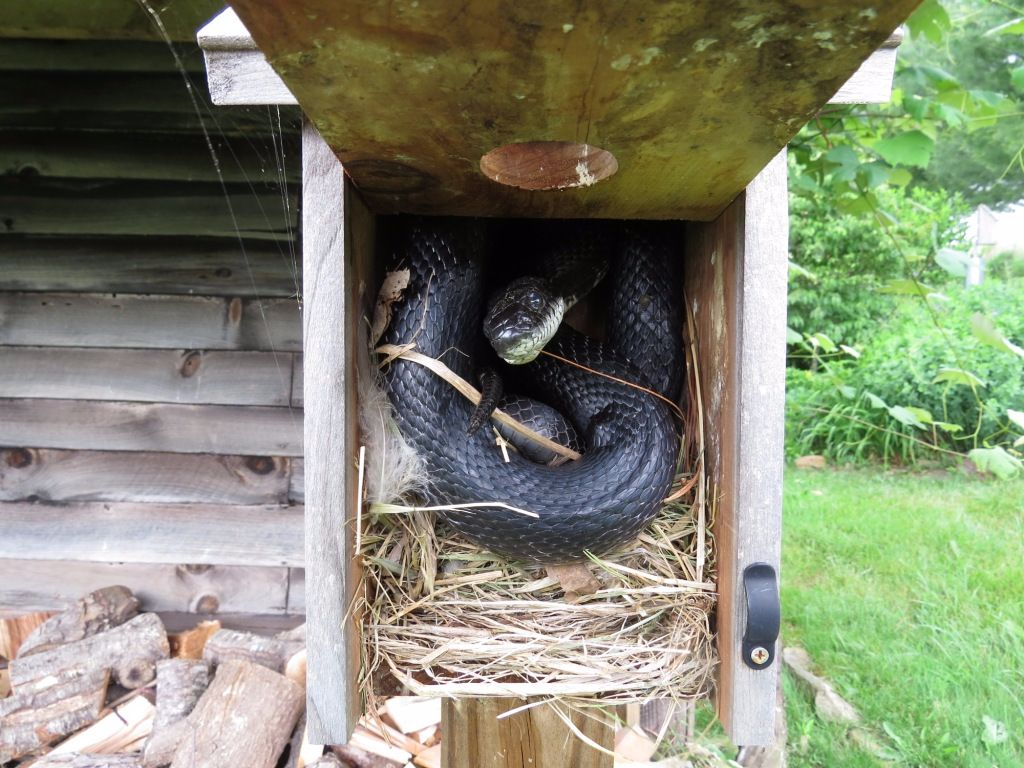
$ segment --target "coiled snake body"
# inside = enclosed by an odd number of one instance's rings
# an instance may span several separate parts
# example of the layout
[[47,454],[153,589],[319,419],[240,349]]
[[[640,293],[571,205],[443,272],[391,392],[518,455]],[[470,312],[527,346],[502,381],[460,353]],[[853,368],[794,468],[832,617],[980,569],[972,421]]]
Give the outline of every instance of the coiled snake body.
[[[678,443],[676,422],[665,403],[648,393],[542,355],[523,367],[533,383],[532,395],[554,407],[575,425],[586,441],[583,459],[558,466],[540,465],[514,453],[507,463],[488,427],[468,436],[466,428],[474,407],[433,372],[411,361],[393,360],[384,377],[401,432],[424,459],[429,478],[428,496],[433,503],[500,502],[536,513],[536,518],[496,507],[443,513],[445,520],[478,545],[505,556],[545,564],[578,560],[588,551],[602,554],[636,536],[656,514],[673,480]],[[665,224],[628,225],[616,239],[607,340],[598,342],[563,325],[544,349],[600,372],[658,390],[674,400],[682,377],[679,281],[675,276],[677,232]],[[412,342],[418,352],[439,359],[464,378],[473,380],[478,364],[484,303],[485,225],[467,220],[423,220],[407,221],[395,246],[400,265],[410,269],[410,283],[395,306],[385,342],[402,345]]]

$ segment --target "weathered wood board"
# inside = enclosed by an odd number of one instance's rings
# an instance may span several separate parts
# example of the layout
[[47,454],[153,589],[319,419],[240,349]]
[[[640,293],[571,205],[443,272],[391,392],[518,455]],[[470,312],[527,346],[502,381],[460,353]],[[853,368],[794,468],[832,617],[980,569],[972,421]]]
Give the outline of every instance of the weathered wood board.
[[721,662],[716,683],[718,718],[737,745],[771,744],[774,734],[774,705],[779,662],[759,671],[747,667],[741,657],[742,638],[747,620],[742,572],[756,562],[768,563],[779,573],[781,548],[786,289],[788,269],[788,207],[785,152],[779,154],[728,209],[713,222],[688,227],[686,270],[687,299],[695,318],[707,444],[705,452],[714,516],[713,528],[718,574],[718,649]]
[[0,399],[0,445],[68,449],[202,453],[259,456],[302,456],[303,412],[287,408],[248,406],[206,406],[39,399]]
[[20,238],[5,241],[0,251],[0,290],[103,293],[130,293],[230,297],[296,297],[301,287],[301,257],[292,243],[240,243],[235,241],[149,237],[105,240],[49,238],[43,239]]
[[37,347],[0,347],[0,398],[40,398],[241,405],[288,406],[290,402],[295,353],[220,351]]
[[63,72],[83,71],[94,72],[146,72],[161,73],[178,72],[178,61],[189,74],[201,74],[204,68],[203,58],[198,48],[187,45],[175,46],[178,57],[177,62],[171,49],[164,42],[125,41],[113,46],[109,40],[72,40],[42,39],[37,37],[33,39],[0,39],[0,71],[40,71]]
[[223,7],[221,0],[165,0],[149,3],[163,27],[162,31],[140,3],[117,0],[45,0],[5,0],[0,7],[0,37],[32,38],[118,40],[161,40],[163,31],[173,40],[192,40],[196,27]]
[[78,450],[72,451],[19,447],[0,449],[0,501],[34,500],[59,502],[82,501],[230,504],[282,504],[302,499],[293,496],[290,487],[292,460],[259,456],[248,457],[200,454],[135,452],[129,455],[122,452]]
[[280,192],[273,190],[256,192],[250,187],[230,189],[227,198],[219,184],[204,186],[168,182],[156,185],[115,182],[100,184],[81,182],[27,183],[19,179],[9,182],[0,177],[0,210],[4,211],[6,235],[119,236],[182,235],[279,241],[289,240],[294,236],[298,207],[293,194],[288,207],[283,206]]
[[[713,219],[909,14],[918,0],[901,0],[879,6],[866,0],[791,3],[780,0],[669,2],[635,7],[602,0],[568,8],[539,0],[378,4],[370,0],[355,0],[340,5],[329,0],[231,0],[258,45],[330,145],[373,210],[472,215]],[[510,143],[534,141],[582,142],[614,154],[619,171],[591,187],[591,155],[581,150],[566,167],[565,189],[538,192],[497,185],[480,172],[482,155]],[[510,171],[529,174],[543,161],[522,155],[523,168],[513,156]]]
[[310,739],[315,743],[346,743],[359,716],[362,706],[357,684],[361,664],[357,617],[349,609],[359,577],[351,520],[358,504],[356,472],[358,445],[356,382],[364,319],[376,292],[366,281],[372,263],[376,221],[352,187],[342,167],[312,125],[306,123],[303,130],[304,356],[305,447],[304,474],[310,477],[306,497],[306,559],[309,578],[305,596],[308,624],[308,689],[307,714]]
[[22,502],[2,502],[0,508],[4,536],[0,538],[0,558],[43,560],[62,559],[72,561],[228,565],[303,566],[303,508],[299,506],[186,505],[88,502],[57,505]]
[[290,183],[298,180],[298,143],[294,134],[286,134],[283,139],[284,163],[275,157],[273,143],[254,142],[250,139],[212,135],[213,156],[204,137],[154,133],[141,136],[127,136],[110,133],[85,133],[70,131],[7,131],[0,147],[0,174],[75,179],[110,179],[207,182],[243,183],[257,185]]
[[0,294],[0,345],[72,347],[87,346],[122,348],[148,348],[212,350],[231,349],[300,352],[302,348],[299,304],[295,298],[256,299],[146,295],[84,294],[61,293],[45,294],[9,292]]
[[290,574],[300,570],[281,567],[217,566],[189,564],[101,563],[53,560],[0,559],[0,613],[64,609],[89,591],[114,584],[126,585],[138,596],[146,610],[184,612],[246,613],[286,613],[289,590]]

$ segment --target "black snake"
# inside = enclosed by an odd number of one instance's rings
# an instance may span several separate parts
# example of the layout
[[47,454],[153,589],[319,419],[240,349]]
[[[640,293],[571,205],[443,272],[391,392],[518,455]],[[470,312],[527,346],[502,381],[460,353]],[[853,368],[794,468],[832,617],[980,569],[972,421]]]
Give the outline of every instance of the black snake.
[[[547,564],[578,560],[588,551],[601,555],[635,537],[657,512],[673,481],[678,446],[677,423],[667,405],[651,394],[583,370],[544,354],[522,367],[530,383],[530,395],[554,407],[575,424],[586,445],[583,459],[558,466],[541,465],[513,452],[507,461],[489,428],[466,434],[473,406],[433,372],[413,362],[398,358],[389,364],[384,379],[402,435],[423,458],[429,479],[428,496],[433,503],[501,502],[536,513],[536,518],[497,507],[442,513],[446,522],[483,548],[513,558]],[[679,263],[680,233],[674,224],[633,223],[626,225],[583,224],[566,230],[562,242],[583,237],[612,253],[612,284],[605,341],[589,338],[563,324],[544,349],[614,377],[654,389],[675,400],[683,377]],[[484,255],[490,247],[487,225],[474,219],[417,219],[402,221],[394,246],[398,265],[410,269],[410,282],[395,306],[385,342],[396,345],[415,344],[415,351],[439,359],[465,379],[475,378],[483,356],[481,326],[485,305],[484,269],[497,261]],[[577,264],[560,273],[566,280],[581,271]]]

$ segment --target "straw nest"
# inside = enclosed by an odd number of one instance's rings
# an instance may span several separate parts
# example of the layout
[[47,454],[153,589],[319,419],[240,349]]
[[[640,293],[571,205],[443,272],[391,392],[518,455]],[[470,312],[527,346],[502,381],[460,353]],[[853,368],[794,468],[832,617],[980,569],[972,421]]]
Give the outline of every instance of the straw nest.
[[651,526],[627,549],[606,558],[592,557],[586,565],[600,587],[592,594],[568,594],[562,583],[540,567],[508,561],[481,550],[436,520],[433,511],[407,506],[371,503],[358,522],[357,550],[364,570],[360,604],[354,606],[362,626],[364,690],[372,698],[373,682],[386,672],[417,694],[440,696],[533,696],[581,707],[640,702],[656,697],[687,701],[707,694],[717,659],[708,618],[715,601],[715,567],[703,464],[703,426],[694,347],[688,349],[690,392],[688,412],[682,414],[683,446],[674,490]]

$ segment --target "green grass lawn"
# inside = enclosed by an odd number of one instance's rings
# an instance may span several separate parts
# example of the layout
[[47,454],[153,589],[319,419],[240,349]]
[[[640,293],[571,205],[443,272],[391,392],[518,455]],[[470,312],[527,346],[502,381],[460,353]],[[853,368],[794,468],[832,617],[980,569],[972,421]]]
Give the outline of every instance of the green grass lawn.
[[[899,764],[918,766],[1024,766],[1024,481],[996,482],[953,473],[910,474],[876,471],[788,471],[785,486],[782,585],[784,643],[806,647],[821,673],[862,713],[868,730]],[[816,719],[811,695],[788,678],[786,692],[791,766],[876,766],[880,758],[850,742],[844,729]]]

